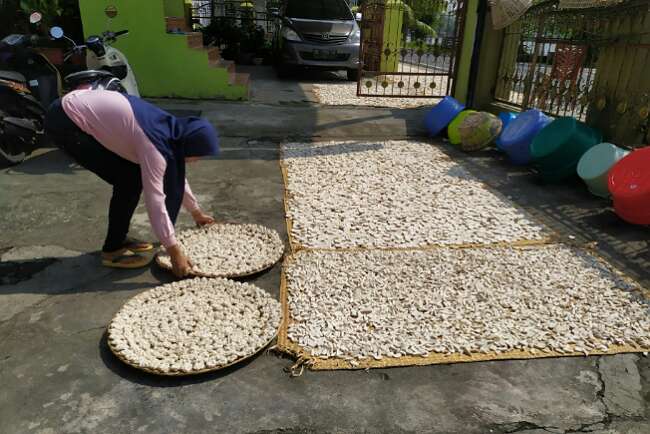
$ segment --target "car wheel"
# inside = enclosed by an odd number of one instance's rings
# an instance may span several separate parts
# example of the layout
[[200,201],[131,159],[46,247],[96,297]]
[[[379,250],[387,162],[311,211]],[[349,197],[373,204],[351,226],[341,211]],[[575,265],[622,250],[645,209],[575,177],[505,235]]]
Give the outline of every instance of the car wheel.
[[347,79],[350,81],[358,81],[359,77],[359,70],[357,69],[351,69],[347,70]]

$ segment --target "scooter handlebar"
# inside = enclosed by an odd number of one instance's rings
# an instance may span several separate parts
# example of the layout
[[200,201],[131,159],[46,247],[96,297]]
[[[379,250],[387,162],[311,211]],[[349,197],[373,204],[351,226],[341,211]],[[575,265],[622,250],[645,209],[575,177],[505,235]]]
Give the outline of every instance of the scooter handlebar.
[[111,42],[117,39],[117,37],[128,34],[130,32],[127,30],[121,30],[123,31],[113,32],[109,32],[111,31],[104,32],[103,36],[103,40],[107,42]]
[[69,58],[76,54],[80,54],[81,53],[87,48],[86,45],[75,45],[75,47],[71,49],[71,50],[64,54],[64,61],[70,60],[69,59]]

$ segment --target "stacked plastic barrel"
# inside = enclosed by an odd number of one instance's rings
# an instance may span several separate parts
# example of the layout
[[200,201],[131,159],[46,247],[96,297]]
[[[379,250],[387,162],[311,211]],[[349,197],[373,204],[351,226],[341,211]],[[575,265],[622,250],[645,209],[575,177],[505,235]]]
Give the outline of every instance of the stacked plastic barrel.
[[650,146],[631,153],[613,144],[604,142],[602,135],[599,131],[572,117],[560,117],[554,119],[535,109],[518,114],[505,112],[495,116],[489,113],[469,110],[452,97],[446,97],[427,112],[425,123],[430,135],[435,136],[446,133],[450,143],[465,151],[474,151],[483,149],[494,143],[499,150],[505,153],[514,165],[531,165],[546,183],[557,183],[578,175],[586,184],[591,193],[602,198],[612,198],[615,210],[620,217],[630,223],[646,225],[650,224]]

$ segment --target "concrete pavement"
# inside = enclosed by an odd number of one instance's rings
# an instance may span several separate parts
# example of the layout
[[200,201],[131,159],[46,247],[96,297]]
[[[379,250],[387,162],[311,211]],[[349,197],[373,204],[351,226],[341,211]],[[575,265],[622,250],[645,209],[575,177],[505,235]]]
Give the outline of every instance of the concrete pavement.
[[[290,378],[282,370],[292,362],[274,355],[262,355],[245,364],[217,373],[182,379],[167,379],[144,374],[121,364],[107,351],[104,328],[122,304],[139,291],[170,280],[168,275],[156,269],[126,271],[101,269],[97,252],[104,236],[109,189],[98,178],[74,166],[59,150],[43,149],[22,165],[0,173],[0,433],[235,433],[545,433],[549,432],[650,433],[650,358],[636,355],[495,362],[353,372],[307,372],[300,378]],[[286,234],[283,217],[281,177],[277,162],[279,141],[291,139],[331,139],[378,140],[422,136],[421,111],[322,107],[307,103],[286,104],[161,101],[165,108],[199,110],[218,126],[223,136],[224,154],[217,160],[199,162],[189,168],[189,179],[204,208],[223,219],[264,224]],[[632,275],[648,284],[650,258],[648,230],[622,224],[600,200],[590,197],[578,182],[565,186],[540,186],[532,175],[508,165],[493,152],[465,157],[448,150],[487,182],[566,235],[599,242],[604,254]],[[277,296],[279,284],[279,266],[250,280]],[[141,205],[132,224],[135,235],[150,237],[145,210]],[[191,224],[184,215],[179,226]]]

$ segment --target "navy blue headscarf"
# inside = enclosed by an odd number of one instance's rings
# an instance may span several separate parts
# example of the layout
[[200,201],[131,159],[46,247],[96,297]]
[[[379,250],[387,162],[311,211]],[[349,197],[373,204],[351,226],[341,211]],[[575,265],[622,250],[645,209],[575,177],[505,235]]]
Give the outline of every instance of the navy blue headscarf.
[[139,98],[127,95],[137,121],[144,132],[165,159],[167,163],[164,179],[164,190],[166,197],[166,208],[172,223],[176,222],[182,203],[185,187],[185,158],[219,155],[219,140],[216,130],[207,120],[195,117],[180,118],[176,117],[153,105]]

